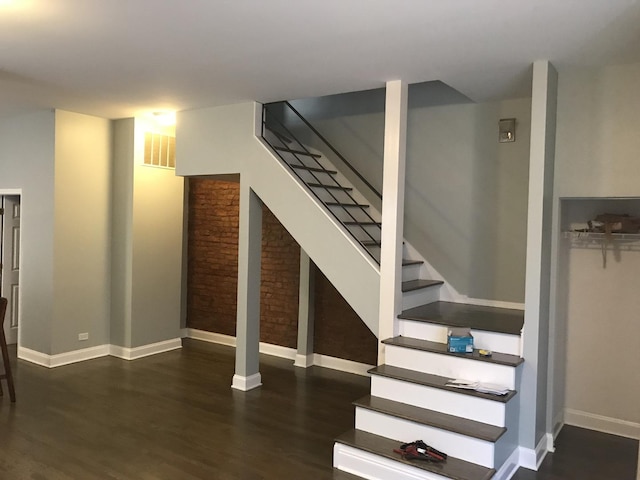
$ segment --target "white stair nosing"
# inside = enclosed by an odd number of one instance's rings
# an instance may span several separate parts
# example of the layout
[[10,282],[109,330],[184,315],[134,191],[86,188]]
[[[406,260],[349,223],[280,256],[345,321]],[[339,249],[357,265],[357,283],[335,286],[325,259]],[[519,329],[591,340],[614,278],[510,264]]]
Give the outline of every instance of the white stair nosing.
[[[485,349],[506,354],[521,355],[521,335],[516,335],[503,333],[472,329],[471,332],[474,338],[474,347],[478,349]],[[403,319],[398,319],[399,323],[399,334],[403,336],[422,339],[442,343],[446,343],[447,339],[448,326],[440,324],[417,320]]]
[[385,364],[392,366],[455,379],[462,379],[502,385],[513,391],[516,385],[516,367],[439,353],[403,347],[397,345],[387,344],[385,352]]
[[409,442],[418,439],[426,439],[427,443],[438,450],[445,452],[453,457],[490,468],[494,468],[495,458],[495,447],[494,443],[432,426],[419,423],[361,407],[356,407],[356,429],[361,430],[395,440],[401,443]]
[[379,397],[468,419],[500,427],[505,427],[505,403],[462,393],[454,392],[438,388],[409,382],[393,378],[376,375],[371,376],[371,395]]
[[335,443],[333,457],[333,466],[338,469],[357,476],[370,480],[450,480],[449,478],[403,464],[381,456],[346,445],[339,443]]
[[428,287],[422,288],[405,292],[402,295],[402,309],[405,310],[416,307],[418,306],[436,302],[440,300],[440,296],[439,292],[440,284]]

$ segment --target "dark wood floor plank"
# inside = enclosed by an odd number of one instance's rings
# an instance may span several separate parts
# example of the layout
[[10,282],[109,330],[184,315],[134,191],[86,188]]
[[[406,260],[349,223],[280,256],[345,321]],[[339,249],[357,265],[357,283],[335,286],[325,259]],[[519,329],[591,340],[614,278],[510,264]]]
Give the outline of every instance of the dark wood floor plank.
[[[261,355],[261,369],[264,387],[245,393],[230,389],[234,366],[233,348],[186,340],[184,349],[129,362],[108,357],[52,369],[48,369],[15,359],[15,345],[12,351],[18,401],[11,405],[8,395],[0,398],[0,479],[15,480],[159,480],[278,480],[289,479],[340,480],[354,477],[334,471],[332,464],[333,439],[354,427],[352,402],[370,392],[368,378],[315,367],[305,370],[293,367],[290,361]],[[558,438],[555,453],[548,455],[538,473],[520,469],[514,480],[635,480],[638,441],[566,426]]]
[[19,360],[15,368],[19,402],[12,406],[6,398],[0,400],[0,478],[13,479],[81,480],[104,479],[221,479],[236,480],[306,478],[333,479],[332,456],[333,438],[354,425],[352,401],[369,392],[369,378],[314,367],[304,370],[293,367],[290,361],[267,356],[261,357],[261,371],[264,385],[259,389],[243,393],[230,389],[234,366],[234,349],[187,340],[184,349],[129,362],[107,357],[49,370]]

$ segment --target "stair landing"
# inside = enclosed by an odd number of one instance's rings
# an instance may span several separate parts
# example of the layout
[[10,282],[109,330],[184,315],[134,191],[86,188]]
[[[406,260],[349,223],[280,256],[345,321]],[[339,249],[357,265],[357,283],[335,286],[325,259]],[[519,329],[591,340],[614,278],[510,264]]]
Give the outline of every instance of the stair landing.
[[450,302],[436,302],[420,306],[403,311],[397,318],[433,323],[450,326],[469,327],[473,329],[516,335],[520,335],[524,322],[524,312],[521,310],[482,306]]

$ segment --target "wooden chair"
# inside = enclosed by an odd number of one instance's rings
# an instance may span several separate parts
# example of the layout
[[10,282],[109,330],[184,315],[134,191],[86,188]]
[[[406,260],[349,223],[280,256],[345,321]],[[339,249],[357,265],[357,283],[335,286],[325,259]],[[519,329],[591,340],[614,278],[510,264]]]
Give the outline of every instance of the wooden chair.
[[[6,379],[8,385],[11,402],[15,402],[16,398],[10,362],[4,330],[4,323],[7,306],[7,299],[0,297],[0,348],[2,353],[2,357],[4,365],[4,373],[0,375],[0,379]],[[1,381],[0,382],[0,396],[3,396]]]

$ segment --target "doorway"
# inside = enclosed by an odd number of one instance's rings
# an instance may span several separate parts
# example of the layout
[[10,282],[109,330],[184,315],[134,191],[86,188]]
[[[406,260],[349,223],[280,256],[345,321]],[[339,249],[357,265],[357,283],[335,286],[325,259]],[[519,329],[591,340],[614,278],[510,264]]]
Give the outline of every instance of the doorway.
[[7,298],[8,302],[4,327],[7,344],[16,344],[18,340],[19,318],[19,295],[20,257],[20,228],[21,208],[20,195],[1,195],[0,201],[0,296]]

